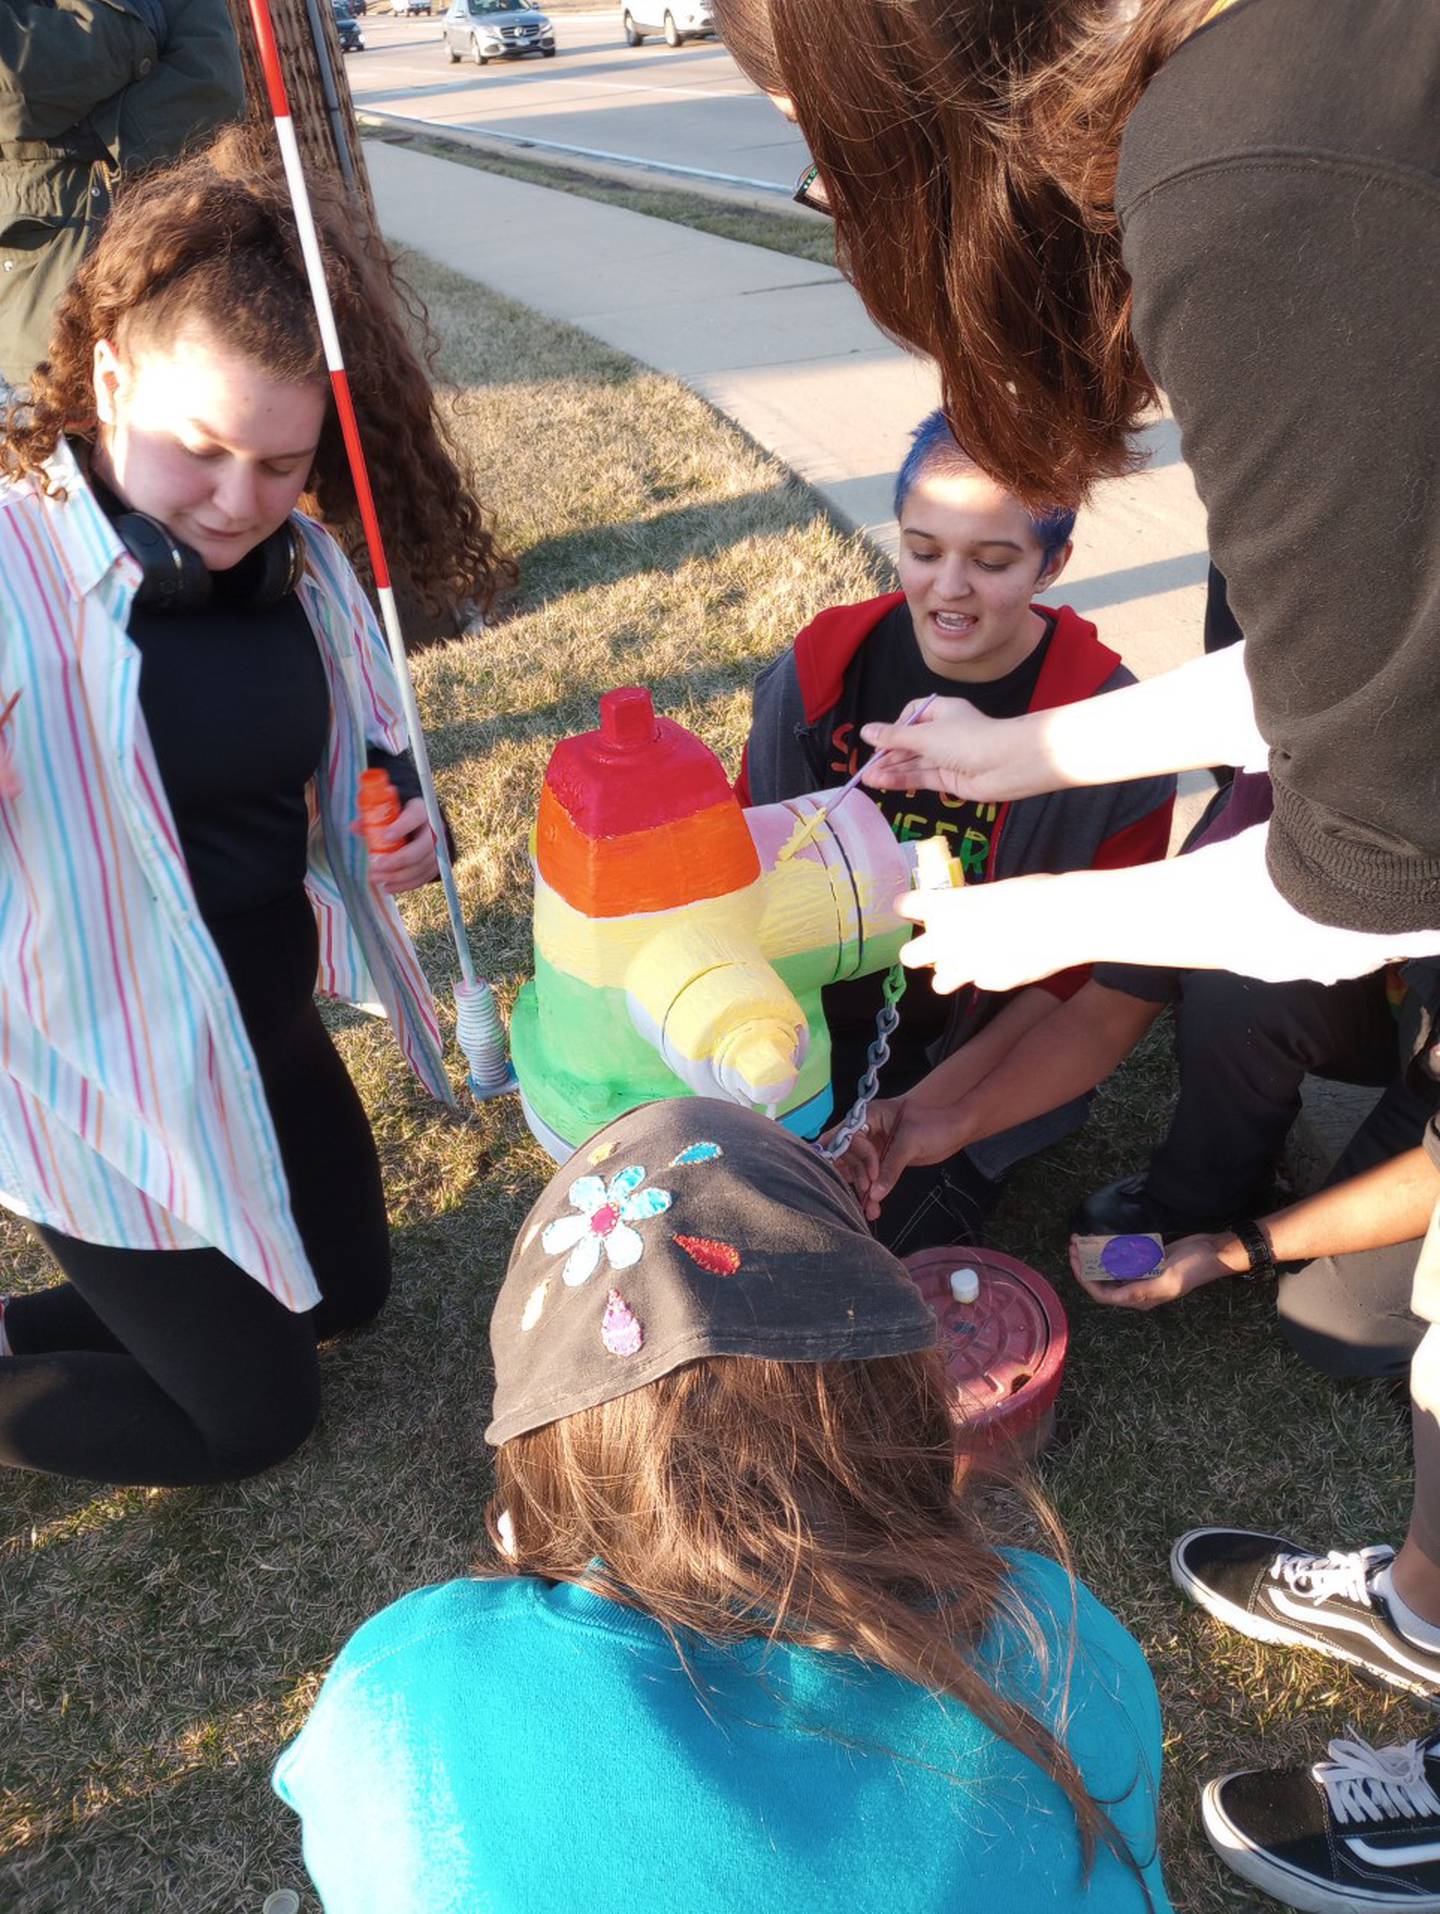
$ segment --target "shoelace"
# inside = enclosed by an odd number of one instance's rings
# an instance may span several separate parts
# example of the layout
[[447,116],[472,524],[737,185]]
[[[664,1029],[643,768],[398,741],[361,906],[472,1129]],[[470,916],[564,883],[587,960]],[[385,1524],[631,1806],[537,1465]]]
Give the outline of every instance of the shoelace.
[[1415,1818],[1440,1814],[1440,1801],[1425,1771],[1425,1743],[1419,1740],[1380,1749],[1358,1739],[1335,1739],[1328,1744],[1328,1760],[1314,1764],[1311,1773],[1324,1790],[1334,1819],[1341,1824],[1398,1817]]
[[1367,1606],[1372,1602],[1368,1579],[1372,1571],[1390,1560],[1393,1553],[1388,1547],[1373,1545],[1362,1549],[1348,1552],[1333,1550],[1322,1556],[1296,1554],[1278,1556],[1269,1568],[1270,1579],[1280,1581],[1299,1598],[1320,1602],[1337,1595]]

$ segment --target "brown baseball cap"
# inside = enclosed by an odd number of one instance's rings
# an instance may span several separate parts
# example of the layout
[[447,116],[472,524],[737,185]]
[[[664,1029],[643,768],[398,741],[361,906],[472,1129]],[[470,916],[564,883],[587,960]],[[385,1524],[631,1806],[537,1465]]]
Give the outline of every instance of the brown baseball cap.
[[937,1321],[897,1259],[873,1239],[849,1187],[814,1148],[770,1119],[717,1099],[683,1098],[646,1105],[609,1124],[558,1171],[520,1230],[490,1324],[496,1384],[488,1441],[493,1444],[633,1391],[700,1357],[730,1355],[809,1363],[904,1354],[936,1343]]

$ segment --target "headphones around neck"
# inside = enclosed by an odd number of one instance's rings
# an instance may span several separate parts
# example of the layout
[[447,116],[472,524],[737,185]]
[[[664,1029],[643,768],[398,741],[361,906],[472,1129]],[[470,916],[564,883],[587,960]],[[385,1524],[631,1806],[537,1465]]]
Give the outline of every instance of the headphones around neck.
[[142,577],[133,602],[134,607],[165,614],[199,611],[216,601],[235,609],[256,612],[272,609],[296,588],[304,572],[304,545],[288,521],[230,569],[213,574],[194,550],[176,539],[160,521],[146,514],[125,510],[111,521],[125,548],[141,567]]

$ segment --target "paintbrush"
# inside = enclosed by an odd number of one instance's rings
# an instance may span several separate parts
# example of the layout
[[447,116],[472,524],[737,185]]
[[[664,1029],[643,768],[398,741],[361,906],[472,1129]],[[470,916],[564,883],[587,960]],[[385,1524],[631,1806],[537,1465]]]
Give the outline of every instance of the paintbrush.
[[[840,787],[833,800],[821,805],[782,848],[777,857],[777,864],[795,856],[815,835],[821,826],[838,808],[860,783],[866,773],[894,747],[887,747],[869,760]],[[923,700],[903,723],[902,728],[907,728],[920,720],[939,694],[934,692]]]

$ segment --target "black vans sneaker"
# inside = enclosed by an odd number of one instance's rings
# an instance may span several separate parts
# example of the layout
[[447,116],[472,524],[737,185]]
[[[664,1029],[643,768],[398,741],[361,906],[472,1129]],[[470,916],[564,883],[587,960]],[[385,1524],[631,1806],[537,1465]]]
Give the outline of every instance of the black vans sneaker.
[[1349,1914],[1395,1908],[1418,1914],[1440,1909],[1440,1732],[1427,1739],[1381,1750],[1355,1739],[1330,1742],[1327,1759],[1307,1768],[1236,1773],[1209,1784],[1202,1793],[1202,1817],[1206,1833],[1219,1858],[1248,1882],[1288,1906],[1318,1914]]
[[1387,1602],[1373,1587],[1375,1574],[1393,1559],[1393,1549],[1383,1546],[1317,1555],[1280,1536],[1230,1529],[1201,1527],[1182,1536],[1171,1552],[1171,1573],[1178,1587],[1207,1612],[1254,1639],[1312,1649],[1358,1666],[1390,1686],[1429,1698],[1440,1692],[1440,1652],[1410,1642],[1394,1625]]

